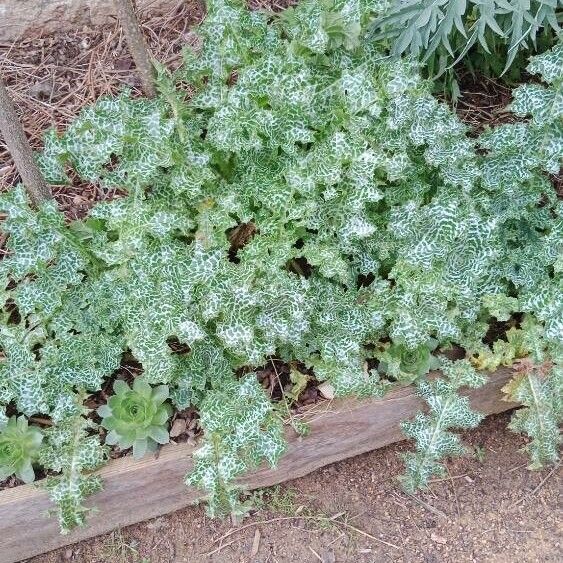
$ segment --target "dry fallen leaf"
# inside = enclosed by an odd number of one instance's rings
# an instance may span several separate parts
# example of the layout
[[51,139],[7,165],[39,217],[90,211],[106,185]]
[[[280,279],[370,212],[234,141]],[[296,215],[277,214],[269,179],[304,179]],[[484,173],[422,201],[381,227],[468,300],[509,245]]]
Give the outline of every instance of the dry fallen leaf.
[[259,529],[256,529],[255,532],[251,550],[251,557],[252,557],[256,556],[259,550],[261,534]]
[[323,382],[317,386],[318,391],[320,392],[323,397],[330,400],[334,399],[335,395],[334,387],[329,383],[327,382]]
[[174,438],[179,436],[185,432],[186,428],[186,420],[184,419],[177,418],[173,423],[170,432],[170,437]]

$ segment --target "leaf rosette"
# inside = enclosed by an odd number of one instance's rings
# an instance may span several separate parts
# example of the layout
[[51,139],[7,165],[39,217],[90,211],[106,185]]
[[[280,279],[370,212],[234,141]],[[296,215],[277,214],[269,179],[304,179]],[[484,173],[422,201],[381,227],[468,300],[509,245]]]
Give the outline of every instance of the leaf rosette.
[[167,385],[152,387],[143,379],[137,378],[134,382],[132,388],[122,380],[116,380],[113,387],[115,394],[109,398],[107,404],[100,407],[97,412],[102,418],[101,426],[109,431],[105,441],[108,445],[118,445],[121,450],[133,447],[133,457],[138,460],[148,452],[156,451],[158,444],[168,444],[169,436],[167,428],[167,421],[171,413],[171,407],[165,402],[169,397],[169,389]]
[[428,343],[412,349],[407,346],[403,343],[393,343],[389,345],[381,352],[376,355],[380,362],[378,368],[380,372],[401,382],[408,383],[412,382],[430,371],[439,367],[439,359],[432,355],[432,351],[436,348],[437,342],[430,338]]
[[33,468],[33,464],[36,459],[43,439],[43,435],[40,429],[33,427],[29,427],[27,419],[23,416],[14,416],[9,419],[7,423],[0,431],[0,481],[14,474],[25,483],[33,482],[35,478],[35,474]]

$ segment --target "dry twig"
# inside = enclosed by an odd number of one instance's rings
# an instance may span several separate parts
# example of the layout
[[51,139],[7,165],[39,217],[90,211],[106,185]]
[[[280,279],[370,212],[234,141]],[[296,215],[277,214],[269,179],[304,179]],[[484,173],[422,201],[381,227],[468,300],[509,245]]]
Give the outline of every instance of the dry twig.
[[155,70],[152,59],[136,15],[133,0],[114,0],[114,5],[131,53],[139,74],[145,95],[153,98],[156,94]]
[[530,493],[524,495],[516,502],[509,506],[509,510],[514,508],[521,504],[530,498],[536,495],[539,490],[543,487],[548,480],[550,478],[558,471],[561,465],[561,461],[559,461],[551,470],[540,482]]
[[0,131],[22,179],[24,185],[33,204],[37,206],[44,201],[51,199],[51,193],[35,161],[32,150],[8,92],[3,81],[0,76]]
[[[216,540],[212,543],[220,543],[221,546],[224,540],[253,526],[270,524],[274,522],[294,520],[305,520],[329,522],[342,526],[355,532],[376,542],[400,551],[402,548],[392,543],[376,537],[348,523],[336,519],[337,515],[335,517],[317,516],[296,516],[278,517],[263,521],[253,522],[237,528],[232,529]],[[205,554],[208,555],[217,552],[217,549],[212,552]],[[229,546],[231,542],[228,544],[224,544],[223,547]]]

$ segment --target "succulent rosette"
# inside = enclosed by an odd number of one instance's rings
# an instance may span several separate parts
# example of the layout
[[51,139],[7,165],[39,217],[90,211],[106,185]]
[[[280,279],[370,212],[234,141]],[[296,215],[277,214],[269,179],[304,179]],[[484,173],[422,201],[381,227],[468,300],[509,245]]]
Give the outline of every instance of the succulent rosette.
[[0,428],[0,481],[14,474],[25,483],[33,482],[35,478],[33,464],[36,459],[43,439],[43,435],[40,429],[29,425],[25,416],[12,416],[4,426]]
[[438,368],[440,364],[440,360],[431,353],[437,346],[437,341],[429,339],[427,343],[411,349],[402,342],[395,342],[385,347],[382,351],[377,354],[380,363],[378,368],[380,372],[401,382],[410,383],[434,369]]
[[141,378],[136,378],[131,389],[125,381],[116,380],[113,387],[115,394],[109,398],[107,404],[100,407],[97,412],[102,418],[101,426],[109,431],[105,440],[108,445],[118,445],[120,449],[133,448],[133,457],[138,460],[148,452],[155,451],[158,445],[168,443],[169,437],[167,422],[171,412],[171,406],[166,402],[169,397],[169,389],[167,385],[161,385],[153,387]]

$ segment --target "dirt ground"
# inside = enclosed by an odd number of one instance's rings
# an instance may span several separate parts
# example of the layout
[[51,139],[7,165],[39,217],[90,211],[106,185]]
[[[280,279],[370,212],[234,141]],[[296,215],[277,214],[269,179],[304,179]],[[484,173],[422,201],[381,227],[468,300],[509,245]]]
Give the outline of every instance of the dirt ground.
[[520,450],[526,441],[505,428],[510,415],[504,414],[488,418],[478,429],[465,434],[465,440],[472,453],[470,457],[449,461],[447,478],[432,482],[430,490],[413,497],[402,492],[395,479],[402,469],[399,454],[409,446],[401,443],[325,467],[305,477],[278,487],[253,493],[252,500],[259,507],[240,523],[207,519],[202,507],[190,508],[32,559],[28,563],[56,563],[68,561],[84,563],[157,563],[195,562],[224,563],[338,563],[421,562],[425,563],[462,562],[512,563],[561,561],[562,534],[560,501],[561,479],[560,466],[540,472],[530,472],[526,467],[526,456]]

